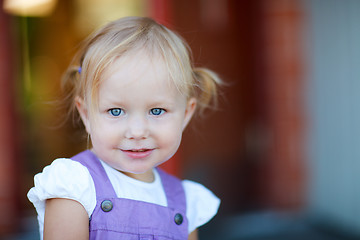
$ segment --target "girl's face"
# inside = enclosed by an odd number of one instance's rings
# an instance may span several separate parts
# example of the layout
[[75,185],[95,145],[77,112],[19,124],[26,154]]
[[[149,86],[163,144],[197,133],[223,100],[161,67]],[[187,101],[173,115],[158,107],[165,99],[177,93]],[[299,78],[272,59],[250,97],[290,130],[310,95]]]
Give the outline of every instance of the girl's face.
[[182,133],[192,116],[196,105],[196,100],[192,97],[189,101],[177,89],[174,83],[170,81],[166,66],[161,57],[150,59],[146,53],[140,52],[131,56],[125,56],[118,59],[104,72],[99,89],[99,98],[98,107],[90,117],[89,107],[79,98],[77,98],[77,106],[87,131],[90,134],[95,154],[107,164],[131,177],[144,181],[153,181],[152,168],[166,161],[174,155],[178,148],[181,141]]

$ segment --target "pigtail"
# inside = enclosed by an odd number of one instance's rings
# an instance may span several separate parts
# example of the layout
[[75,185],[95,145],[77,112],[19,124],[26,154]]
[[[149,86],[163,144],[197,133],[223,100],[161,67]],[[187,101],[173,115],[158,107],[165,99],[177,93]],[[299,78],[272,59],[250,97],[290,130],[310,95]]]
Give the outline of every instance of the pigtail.
[[61,88],[63,96],[63,98],[62,105],[67,109],[66,120],[72,119],[72,123],[76,124],[79,122],[80,118],[78,113],[77,112],[75,104],[75,98],[77,93],[76,89],[78,85],[77,81],[79,81],[80,75],[79,67],[77,66],[70,65],[63,75],[61,82]]
[[216,109],[218,104],[218,89],[223,83],[222,81],[216,73],[208,69],[204,68],[194,68],[193,73],[194,71],[194,76],[196,83],[196,92],[195,92],[198,103],[198,109],[201,116],[207,108],[212,107]]

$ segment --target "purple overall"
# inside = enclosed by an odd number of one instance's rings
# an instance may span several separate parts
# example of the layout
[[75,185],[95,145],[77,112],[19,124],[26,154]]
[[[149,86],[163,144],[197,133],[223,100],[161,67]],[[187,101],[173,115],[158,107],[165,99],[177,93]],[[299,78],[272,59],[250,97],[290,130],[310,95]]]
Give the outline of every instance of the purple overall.
[[89,233],[89,239],[113,240],[117,239],[126,240],[184,240],[188,239],[188,222],[186,216],[186,202],[184,190],[180,180],[158,169],[162,183],[167,199],[168,207],[164,207],[159,205],[129,199],[117,198],[115,191],[103,167],[97,157],[91,151],[87,150],[73,157],[72,160],[77,161],[87,167],[93,179],[95,185],[97,200],[96,206],[90,220]]

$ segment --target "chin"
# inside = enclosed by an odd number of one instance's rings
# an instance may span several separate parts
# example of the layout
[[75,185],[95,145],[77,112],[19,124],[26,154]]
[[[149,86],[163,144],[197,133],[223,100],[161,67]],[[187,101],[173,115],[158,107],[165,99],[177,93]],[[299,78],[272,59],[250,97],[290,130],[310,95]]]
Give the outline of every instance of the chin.
[[150,168],[146,167],[147,168],[141,167],[143,168],[128,168],[124,170],[120,170],[123,172],[125,172],[133,174],[144,174],[152,170],[154,168]]

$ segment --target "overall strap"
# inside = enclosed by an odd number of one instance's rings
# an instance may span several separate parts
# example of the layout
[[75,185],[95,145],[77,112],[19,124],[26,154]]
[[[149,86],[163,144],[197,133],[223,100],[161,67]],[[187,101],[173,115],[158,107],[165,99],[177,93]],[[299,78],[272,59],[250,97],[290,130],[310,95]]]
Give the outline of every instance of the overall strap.
[[173,209],[177,209],[183,212],[184,213],[186,213],[186,200],[184,188],[183,188],[181,180],[165,172],[159,168],[157,168],[157,170],[160,176],[162,183],[166,196],[167,197],[168,207]]
[[71,158],[71,159],[80,163],[86,167],[89,171],[91,175],[95,185],[96,193],[97,198],[106,197],[112,197],[116,198],[117,197],[112,185],[100,161],[94,153],[89,150],[87,150],[78,154]]

